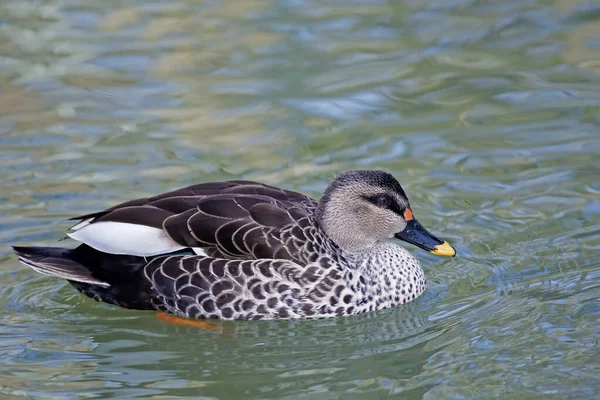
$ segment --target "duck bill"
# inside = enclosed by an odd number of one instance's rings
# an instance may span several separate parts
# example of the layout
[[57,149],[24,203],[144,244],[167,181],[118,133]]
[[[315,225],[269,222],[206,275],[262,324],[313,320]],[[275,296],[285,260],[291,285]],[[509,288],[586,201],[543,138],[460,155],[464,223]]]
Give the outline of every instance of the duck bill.
[[407,242],[438,256],[448,256],[452,257],[456,255],[455,249],[446,242],[441,240],[429,232],[414,218],[413,218],[408,221],[405,229],[395,235],[396,238]]

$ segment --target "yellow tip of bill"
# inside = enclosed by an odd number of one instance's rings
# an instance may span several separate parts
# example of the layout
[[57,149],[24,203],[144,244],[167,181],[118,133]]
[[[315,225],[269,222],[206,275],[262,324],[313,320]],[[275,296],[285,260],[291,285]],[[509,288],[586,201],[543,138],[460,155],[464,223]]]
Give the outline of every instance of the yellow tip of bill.
[[434,246],[436,250],[432,250],[431,253],[440,256],[446,256],[453,257],[457,254],[456,253],[455,249],[446,242],[443,242],[442,244]]

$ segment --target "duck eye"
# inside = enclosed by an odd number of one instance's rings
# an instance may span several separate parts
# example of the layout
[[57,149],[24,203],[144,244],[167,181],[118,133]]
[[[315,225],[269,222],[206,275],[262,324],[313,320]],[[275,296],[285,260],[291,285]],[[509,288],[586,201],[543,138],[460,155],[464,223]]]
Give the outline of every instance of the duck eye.
[[385,207],[389,207],[391,203],[390,197],[383,195],[376,197],[375,201],[378,206]]

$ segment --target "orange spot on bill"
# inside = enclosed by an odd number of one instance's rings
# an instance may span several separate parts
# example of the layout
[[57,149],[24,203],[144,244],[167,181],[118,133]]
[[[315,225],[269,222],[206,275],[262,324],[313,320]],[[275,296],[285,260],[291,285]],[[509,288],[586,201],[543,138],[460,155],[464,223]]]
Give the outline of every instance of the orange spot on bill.
[[214,330],[221,330],[221,326],[214,324],[201,320],[197,320],[176,316],[160,312],[157,314],[157,318],[160,320],[171,323],[203,329]]
[[404,217],[406,221],[409,221],[413,219],[414,218],[413,215],[412,210],[409,208],[407,208],[404,213]]

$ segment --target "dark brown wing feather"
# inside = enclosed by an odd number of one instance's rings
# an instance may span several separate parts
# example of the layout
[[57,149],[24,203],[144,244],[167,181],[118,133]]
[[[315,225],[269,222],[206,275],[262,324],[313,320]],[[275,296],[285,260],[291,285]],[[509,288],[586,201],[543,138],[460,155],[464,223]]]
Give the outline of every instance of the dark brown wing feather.
[[302,194],[250,181],[230,181],[198,184],[156,196],[129,201],[100,212],[73,218],[79,220],[95,218],[91,223],[102,221],[124,222],[162,228],[176,242],[187,247],[201,247],[211,256],[233,259],[247,259],[268,258],[297,259],[297,247],[294,238],[299,239],[305,238],[301,231],[293,228],[298,224],[305,225],[317,202]]
[[210,182],[193,185],[151,197],[136,199],[128,201],[98,212],[70,218],[70,220],[83,220],[91,218],[97,218],[112,211],[122,208],[133,206],[150,205],[175,213],[179,213],[195,207],[198,199],[209,196],[228,193],[235,194],[255,194],[270,197],[277,200],[281,200],[294,203],[317,204],[314,200],[298,192],[286,190],[257,182],[240,180],[222,182]]
[[[283,232],[290,231],[297,221],[292,215],[286,211],[286,207],[293,207],[293,203],[276,200],[267,196],[243,194],[220,194],[199,199],[195,212],[190,211],[170,217],[165,221],[164,228],[171,238],[179,243],[193,247],[202,247],[214,256],[235,259],[280,258],[290,259],[295,256],[288,251],[282,239]],[[302,214],[297,209],[294,214],[297,217],[307,218],[309,209],[307,207]]]
[[248,211],[252,220],[258,224],[264,226],[276,228],[292,224],[295,222],[291,215],[284,209],[277,205],[269,203],[260,203],[252,206]]
[[158,228],[162,228],[162,225],[165,219],[174,215],[174,213],[154,206],[146,205],[140,206],[129,206],[117,209],[107,214],[102,215],[95,220],[94,222],[106,221],[128,223],[143,225]]

